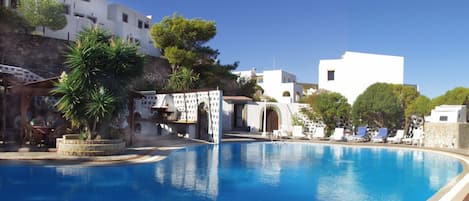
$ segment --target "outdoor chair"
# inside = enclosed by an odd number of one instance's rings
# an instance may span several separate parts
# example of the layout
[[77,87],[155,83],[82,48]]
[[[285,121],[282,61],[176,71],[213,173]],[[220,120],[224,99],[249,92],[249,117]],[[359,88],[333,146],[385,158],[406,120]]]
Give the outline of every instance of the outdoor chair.
[[362,126],[363,127],[359,127],[358,126],[356,135],[353,139],[356,141],[362,142],[370,140],[369,139],[367,135],[367,128]]
[[378,134],[372,138],[372,142],[383,142],[383,144],[386,140],[388,133],[388,129],[386,128],[381,128],[378,130]]
[[387,140],[388,143],[394,143],[398,144],[402,142],[404,135],[404,130],[400,129],[402,130],[397,130],[396,135],[392,137],[388,137]]
[[413,144],[421,146],[423,142],[423,130],[421,129],[415,129],[414,131],[413,129],[413,134],[412,138],[406,138],[401,141],[404,142],[406,144],[415,145]]
[[314,139],[323,139],[325,136],[324,127],[317,127],[314,129],[313,138]]
[[335,128],[333,135],[330,136],[330,140],[337,141],[343,141],[345,140],[344,133],[344,128]]

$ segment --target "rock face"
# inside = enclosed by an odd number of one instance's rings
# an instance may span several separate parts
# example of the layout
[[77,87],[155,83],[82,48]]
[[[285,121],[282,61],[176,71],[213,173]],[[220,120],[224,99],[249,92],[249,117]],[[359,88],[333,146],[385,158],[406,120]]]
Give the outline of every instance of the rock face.
[[[27,69],[45,78],[55,77],[60,75],[62,71],[67,71],[67,68],[64,63],[65,61],[65,54],[71,44],[73,44],[73,41],[68,41],[14,32],[0,32],[0,64],[3,64],[20,67]],[[161,86],[166,80],[170,72],[170,67],[166,59],[147,56],[145,60],[143,79],[139,79],[136,85],[143,89],[154,89],[155,85]]]
[[58,75],[66,69],[64,63],[65,59],[64,54],[70,42],[61,40],[46,38],[39,36],[9,33],[0,33],[0,63],[25,68],[45,78],[53,77]]

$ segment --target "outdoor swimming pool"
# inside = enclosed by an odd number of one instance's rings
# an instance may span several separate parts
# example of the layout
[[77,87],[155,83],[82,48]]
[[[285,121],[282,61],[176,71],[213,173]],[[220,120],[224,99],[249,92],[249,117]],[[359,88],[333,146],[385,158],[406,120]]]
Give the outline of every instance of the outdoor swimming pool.
[[132,165],[97,167],[50,167],[23,165],[0,165],[0,193],[3,200],[148,200],[253,200],[257,201],[294,200],[410,200],[415,201],[428,199],[442,187],[462,171],[462,166],[458,160],[449,156],[426,152],[375,148],[366,148],[293,143],[231,143],[218,146],[208,145],[196,146],[174,152],[166,159],[156,163]]

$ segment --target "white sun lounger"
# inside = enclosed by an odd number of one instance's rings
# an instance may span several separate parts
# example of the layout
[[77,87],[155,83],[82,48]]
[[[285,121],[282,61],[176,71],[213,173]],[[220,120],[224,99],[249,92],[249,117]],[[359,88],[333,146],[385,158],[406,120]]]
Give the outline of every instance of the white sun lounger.
[[344,133],[344,128],[335,128],[333,135],[330,136],[330,140],[339,141],[343,141],[345,140]]
[[387,139],[388,143],[397,143],[395,144],[401,143],[404,136],[404,130],[397,130],[396,135],[392,137],[388,137]]

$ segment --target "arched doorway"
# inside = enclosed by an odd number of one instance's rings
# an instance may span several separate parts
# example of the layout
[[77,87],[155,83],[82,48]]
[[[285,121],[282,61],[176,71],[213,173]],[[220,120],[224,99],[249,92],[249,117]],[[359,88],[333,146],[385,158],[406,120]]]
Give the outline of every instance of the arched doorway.
[[[276,109],[272,107],[267,107],[266,112],[266,132],[271,132],[274,130],[278,130],[279,128],[279,122],[280,116]],[[261,120],[261,129],[265,128],[264,127],[264,112],[262,109]]]

